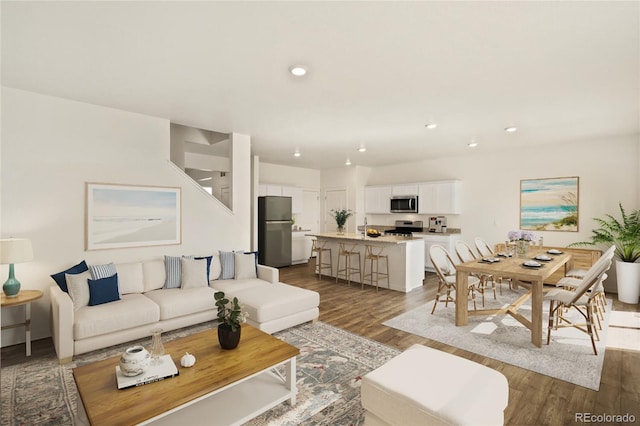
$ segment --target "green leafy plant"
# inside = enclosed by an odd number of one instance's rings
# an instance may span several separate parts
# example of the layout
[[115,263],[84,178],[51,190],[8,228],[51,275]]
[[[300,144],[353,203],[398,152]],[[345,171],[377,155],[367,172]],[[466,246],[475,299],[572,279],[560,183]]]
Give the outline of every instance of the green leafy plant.
[[634,210],[627,213],[620,202],[619,204],[621,216],[621,220],[616,219],[613,215],[608,214],[603,218],[593,218],[598,223],[599,228],[592,231],[591,241],[574,243],[569,246],[579,246],[603,244],[615,245],[615,255],[623,262],[633,263],[640,259],[640,210]]
[[337,210],[332,208],[331,212],[336,221],[338,227],[344,227],[348,218],[353,214],[352,210],[348,209],[341,209]]
[[217,315],[220,324],[225,324],[230,327],[231,331],[235,331],[245,322],[248,315],[246,312],[242,312],[242,307],[236,296],[230,301],[221,290],[214,294],[215,304],[218,310]]

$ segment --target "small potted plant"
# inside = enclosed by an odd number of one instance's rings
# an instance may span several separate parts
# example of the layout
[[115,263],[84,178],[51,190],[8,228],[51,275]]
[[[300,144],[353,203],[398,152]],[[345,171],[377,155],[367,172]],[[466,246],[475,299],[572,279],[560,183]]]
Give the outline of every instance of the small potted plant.
[[348,209],[332,209],[331,212],[336,222],[338,228],[337,233],[341,235],[344,234],[344,229],[347,219],[353,214],[352,210]]
[[241,324],[245,322],[248,314],[242,311],[242,307],[236,296],[231,300],[225,296],[224,292],[219,291],[214,294],[215,304],[218,310],[217,315],[219,323],[218,328],[218,336],[220,344],[223,349],[232,349],[236,348],[239,342],[241,334]]

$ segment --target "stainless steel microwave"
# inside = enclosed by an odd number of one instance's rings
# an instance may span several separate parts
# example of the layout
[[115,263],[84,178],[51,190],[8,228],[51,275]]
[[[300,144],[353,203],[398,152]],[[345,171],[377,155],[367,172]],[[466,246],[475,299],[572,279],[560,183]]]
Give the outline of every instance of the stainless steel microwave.
[[395,213],[418,213],[418,196],[392,196],[390,200],[390,212]]

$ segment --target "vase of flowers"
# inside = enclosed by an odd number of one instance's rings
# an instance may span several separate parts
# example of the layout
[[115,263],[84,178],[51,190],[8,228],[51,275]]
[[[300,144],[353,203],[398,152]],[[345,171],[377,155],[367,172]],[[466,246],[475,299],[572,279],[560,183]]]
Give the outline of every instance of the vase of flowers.
[[238,301],[237,296],[230,300],[225,296],[224,292],[219,291],[214,294],[215,304],[218,310],[217,315],[219,323],[218,328],[218,337],[220,345],[223,349],[233,349],[237,347],[239,343],[241,335],[241,324],[245,322],[248,314],[242,311],[242,306]]
[[508,234],[509,241],[513,242],[515,246],[516,255],[519,257],[526,257],[530,246],[532,241],[536,241],[536,235],[534,232],[525,230],[517,230],[515,231],[510,231]]
[[331,212],[333,216],[336,221],[337,227],[337,232],[339,235],[343,235],[345,231],[344,230],[347,219],[353,214],[352,210],[348,209],[332,209]]

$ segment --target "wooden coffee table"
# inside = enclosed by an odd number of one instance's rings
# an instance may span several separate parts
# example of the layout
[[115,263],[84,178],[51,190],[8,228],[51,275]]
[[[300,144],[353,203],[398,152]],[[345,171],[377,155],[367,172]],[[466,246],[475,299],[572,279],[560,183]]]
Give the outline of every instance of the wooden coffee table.
[[[287,400],[293,406],[296,401],[296,356],[300,353],[298,349],[249,325],[243,324],[240,345],[234,350],[222,350],[219,345],[216,328],[164,343],[165,353],[170,354],[179,371],[179,375],[161,381],[127,389],[118,390],[115,369],[119,362],[119,356],[74,368],[73,373],[81,401],[78,401],[78,420],[87,420],[93,425],[168,424],[195,424],[205,422],[224,425],[241,424]],[[180,366],[180,359],[187,352],[196,356],[196,365],[187,369]],[[281,376],[271,369],[285,364],[285,376]]]

